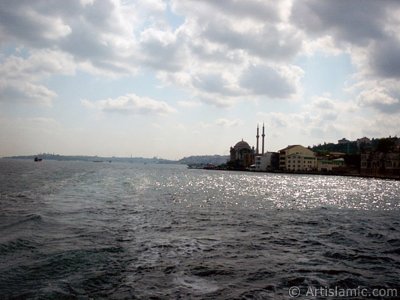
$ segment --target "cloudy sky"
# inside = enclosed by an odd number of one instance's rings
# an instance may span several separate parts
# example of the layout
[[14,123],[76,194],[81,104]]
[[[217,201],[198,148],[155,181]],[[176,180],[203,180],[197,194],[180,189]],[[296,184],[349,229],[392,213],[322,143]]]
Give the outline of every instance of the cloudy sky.
[[257,123],[266,125],[267,149],[274,151],[292,144],[311,145],[326,142],[335,142],[341,138],[377,137],[400,135],[400,2],[388,0],[354,0],[350,1],[292,0],[275,1],[253,0],[140,0],[77,0],[61,1],[39,0],[0,1],[0,156],[42,153],[159,157],[175,159],[194,154],[228,154],[230,146],[243,138],[254,146]]

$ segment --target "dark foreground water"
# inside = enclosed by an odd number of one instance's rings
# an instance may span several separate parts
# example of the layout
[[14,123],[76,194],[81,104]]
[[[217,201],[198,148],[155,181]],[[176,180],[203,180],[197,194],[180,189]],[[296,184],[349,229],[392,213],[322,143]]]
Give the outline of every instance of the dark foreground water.
[[[42,161],[42,162],[0,160],[0,298],[69,299],[289,299],[289,289],[300,289],[301,297],[312,299],[308,293],[313,288],[350,289],[400,289],[400,182],[358,178],[188,170],[184,166]],[[366,298],[359,295],[353,299]]]

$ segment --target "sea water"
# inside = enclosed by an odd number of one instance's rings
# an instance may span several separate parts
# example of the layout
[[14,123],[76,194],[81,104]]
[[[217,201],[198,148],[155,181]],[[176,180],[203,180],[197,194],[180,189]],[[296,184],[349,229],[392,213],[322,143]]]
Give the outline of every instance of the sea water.
[[182,165],[143,165],[127,163],[110,163],[4,160],[0,161],[0,298],[69,299],[289,299],[294,289],[300,293],[300,298],[310,298],[310,291],[321,289],[329,290],[392,289],[400,292],[400,181],[348,177],[237,172],[202,170],[191,170]]

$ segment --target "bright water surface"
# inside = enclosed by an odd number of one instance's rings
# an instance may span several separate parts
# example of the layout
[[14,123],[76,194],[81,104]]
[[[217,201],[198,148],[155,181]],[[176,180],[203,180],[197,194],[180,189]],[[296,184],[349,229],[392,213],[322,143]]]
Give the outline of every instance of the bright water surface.
[[20,160],[0,160],[0,298],[71,299],[288,299],[288,289],[298,285],[303,293],[310,287],[355,288],[359,287],[400,288],[400,181],[359,178],[192,170],[176,165],[138,165],[134,164],[44,161],[39,163]]

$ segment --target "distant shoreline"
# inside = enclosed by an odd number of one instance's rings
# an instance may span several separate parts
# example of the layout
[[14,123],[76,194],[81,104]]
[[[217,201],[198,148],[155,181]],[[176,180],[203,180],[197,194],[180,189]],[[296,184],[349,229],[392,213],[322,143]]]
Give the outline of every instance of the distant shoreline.
[[309,175],[330,176],[339,176],[350,177],[367,178],[374,179],[393,180],[400,181],[400,176],[380,175],[361,174],[337,173],[333,173],[311,172],[298,172],[276,171],[256,171],[244,170],[222,169],[217,169],[219,168],[211,169],[205,169],[207,168],[201,170],[219,171],[240,172],[252,173],[259,174],[263,174],[267,173],[272,174],[280,174],[301,175]]
[[180,162],[175,160],[170,160],[159,158],[153,157],[155,158],[131,157],[116,157],[88,156],[84,156],[82,155],[72,156],[56,155],[48,154],[40,154],[36,155],[18,156],[4,157],[0,159],[9,159],[20,160],[24,159],[33,161],[37,157],[42,158],[44,162],[45,160],[62,161],[75,161],[98,162],[121,162],[139,163],[172,164],[180,164]]
[[171,159],[167,159],[156,157],[149,158],[141,157],[121,157],[111,156],[102,157],[104,156],[82,155],[64,155],[44,153],[40,153],[33,155],[21,155],[15,156],[1,157],[0,159],[24,159],[33,160],[37,157],[46,160],[69,161],[91,161],[124,162],[136,163],[163,164],[182,164],[186,165],[191,164],[201,164],[210,163],[216,165],[220,165],[226,163],[229,157],[222,155],[194,155],[182,158],[177,160]]
[[[111,163],[109,162],[148,164],[165,164],[188,165],[180,160],[170,160],[157,158],[127,157],[110,157],[88,156],[70,156],[54,155],[48,156],[36,155],[30,155],[28,156],[23,156],[1,157],[0,160],[29,160],[34,161],[34,157],[40,156],[44,161],[48,160],[53,161],[72,161],[93,162],[100,163],[98,162]],[[260,174],[266,173],[277,174],[307,175],[337,176],[341,176],[376,179],[400,181],[400,176],[392,176],[390,175],[374,174],[340,173],[336,173],[310,172],[303,171],[301,172],[290,172],[277,170],[275,171],[256,171],[233,169],[211,168],[191,168],[197,170],[226,171],[244,172]]]

